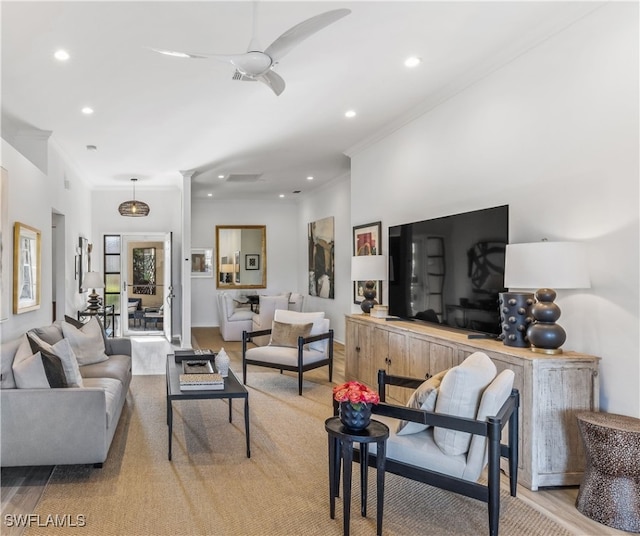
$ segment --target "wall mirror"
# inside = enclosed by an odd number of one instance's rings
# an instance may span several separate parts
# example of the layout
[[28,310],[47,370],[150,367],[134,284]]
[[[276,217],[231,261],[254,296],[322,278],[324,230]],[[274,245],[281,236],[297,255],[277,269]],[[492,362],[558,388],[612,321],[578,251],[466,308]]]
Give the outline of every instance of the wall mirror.
[[266,253],[266,225],[218,225],[216,229],[216,273],[217,289],[255,289],[266,288],[267,278]]

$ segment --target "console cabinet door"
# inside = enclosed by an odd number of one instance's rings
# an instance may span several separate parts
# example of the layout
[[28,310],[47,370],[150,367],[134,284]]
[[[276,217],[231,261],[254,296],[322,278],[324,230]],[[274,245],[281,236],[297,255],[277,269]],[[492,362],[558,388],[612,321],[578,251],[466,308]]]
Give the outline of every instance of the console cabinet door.
[[347,342],[345,350],[345,378],[347,381],[358,380],[374,388],[377,384],[377,377],[372,385],[368,382],[371,374],[373,356],[371,351],[371,347],[373,327],[348,320],[346,323],[346,340]]

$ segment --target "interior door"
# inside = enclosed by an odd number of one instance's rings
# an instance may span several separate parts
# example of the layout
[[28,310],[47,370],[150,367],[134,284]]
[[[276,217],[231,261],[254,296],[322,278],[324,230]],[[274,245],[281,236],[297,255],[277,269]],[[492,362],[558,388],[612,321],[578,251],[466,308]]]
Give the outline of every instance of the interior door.
[[163,286],[164,292],[164,313],[163,330],[166,338],[170,343],[172,339],[172,303],[174,297],[172,275],[172,233],[168,232],[165,238],[164,257],[164,267],[165,265]]

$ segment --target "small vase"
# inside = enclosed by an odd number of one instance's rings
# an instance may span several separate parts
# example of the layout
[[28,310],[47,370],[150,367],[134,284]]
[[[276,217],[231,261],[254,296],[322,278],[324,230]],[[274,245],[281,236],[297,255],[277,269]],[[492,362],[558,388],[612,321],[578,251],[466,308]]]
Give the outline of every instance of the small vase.
[[229,369],[230,359],[228,355],[222,347],[215,358],[215,363],[217,371],[221,374],[222,377],[228,377],[228,373]]
[[356,405],[360,409],[355,409],[351,402],[341,402],[339,405],[339,410],[340,420],[347,429],[357,431],[364,429],[369,425],[371,418],[372,404],[360,403]]

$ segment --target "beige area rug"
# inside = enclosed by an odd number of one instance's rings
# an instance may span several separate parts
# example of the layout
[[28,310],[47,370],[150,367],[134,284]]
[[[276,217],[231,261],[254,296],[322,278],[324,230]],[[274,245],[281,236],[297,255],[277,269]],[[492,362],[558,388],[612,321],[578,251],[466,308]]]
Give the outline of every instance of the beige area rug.
[[[165,383],[163,375],[134,376],[130,394],[107,460],[102,470],[86,466],[57,466],[35,512],[43,524],[49,515],[67,516],[72,522],[82,515],[85,527],[32,526],[25,534],[49,536],[59,534],[154,536],[158,535],[342,535],[342,501],[338,499],[335,520],[329,518],[326,418],[331,415],[331,387],[322,368],[309,374],[302,397],[298,396],[296,377],[267,369],[251,368],[249,378],[252,458],[246,459],[242,404],[238,399],[233,404],[233,424],[229,424],[227,401],[182,401],[174,404],[173,462],[167,461],[167,439]],[[486,504],[387,474],[383,534],[388,535],[480,535],[489,533]],[[543,535],[567,535],[571,534],[524,503],[503,493],[500,534],[504,536]],[[375,535],[375,471],[370,471],[368,518],[359,515],[359,495],[355,479],[350,534]],[[232,352],[232,369],[240,371],[238,353]],[[354,466],[354,480],[359,470]]]

